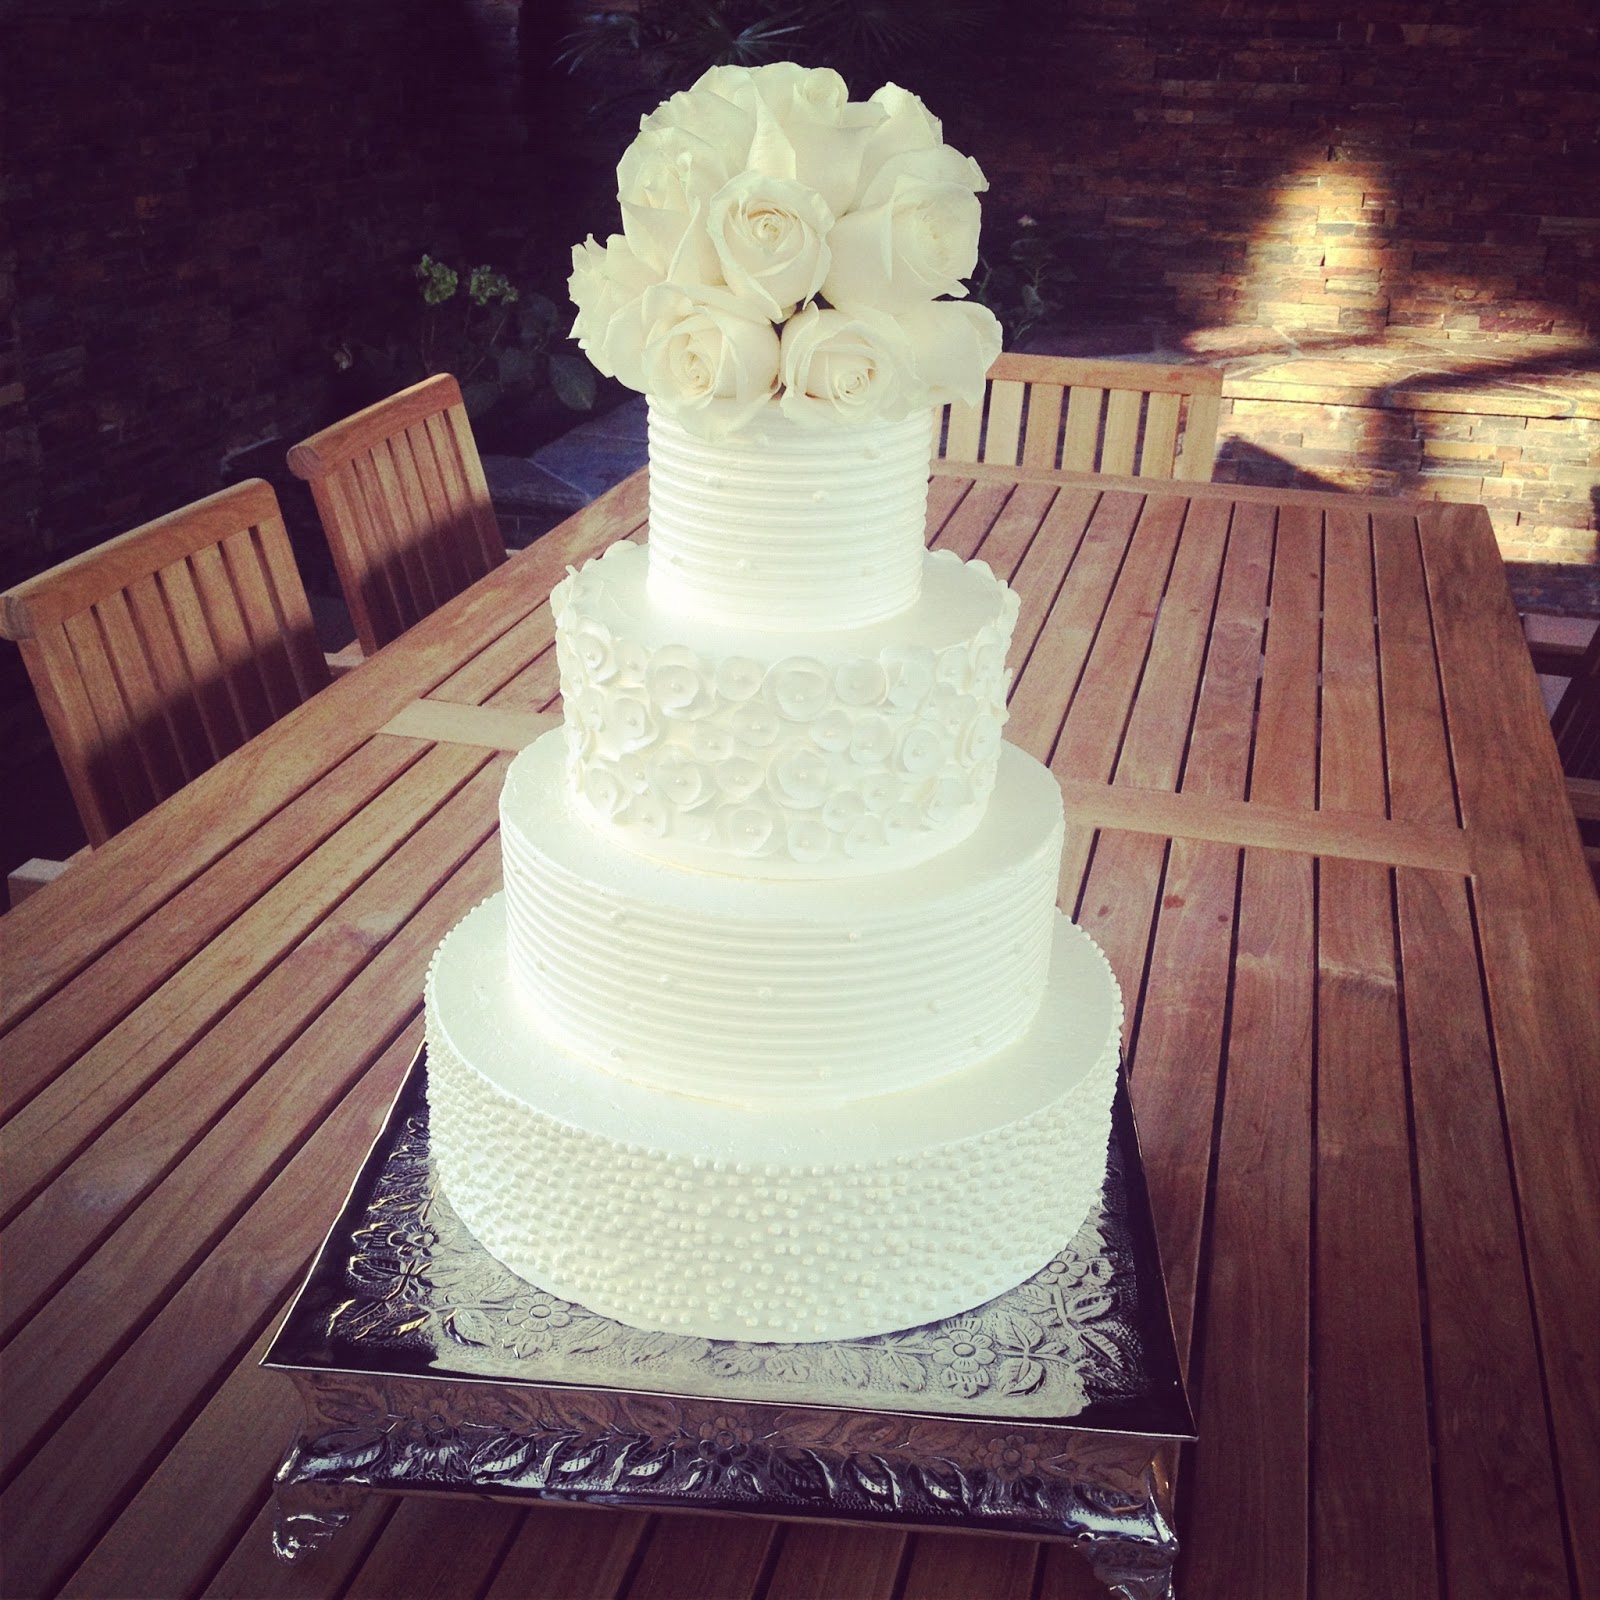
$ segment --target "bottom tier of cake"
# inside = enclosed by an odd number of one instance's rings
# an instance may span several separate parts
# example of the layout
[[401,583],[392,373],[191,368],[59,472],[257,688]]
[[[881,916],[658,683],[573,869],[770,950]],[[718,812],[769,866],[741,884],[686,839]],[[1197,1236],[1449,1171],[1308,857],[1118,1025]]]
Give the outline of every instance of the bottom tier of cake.
[[508,983],[503,899],[498,895],[473,911],[440,945],[427,984],[428,1087],[434,1160],[446,1197],[477,1240],[514,1272],[552,1293],[636,1328],[746,1341],[799,1342],[863,1337],[945,1318],[981,1304],[1036,1273],[1078,1226],[1102,1187],[1120,1045],[1122,999],[1106,960],[1090,938],[1058,914],[1045,999],[1030,1032],[1000,1055],[932,1083],[835,1107],[745,1109],[647,1088],[567,1054],[547,1040]]

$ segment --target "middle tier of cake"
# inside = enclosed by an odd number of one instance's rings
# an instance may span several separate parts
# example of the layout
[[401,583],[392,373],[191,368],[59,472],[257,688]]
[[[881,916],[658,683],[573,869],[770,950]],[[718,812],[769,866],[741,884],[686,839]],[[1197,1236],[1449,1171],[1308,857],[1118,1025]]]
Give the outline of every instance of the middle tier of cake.
[[545,1035],[614,1076],[699,1098],[749,1106],[839,1104],[942,1078],[1003,1050],[1026,1031],[1036,1014],[1047,968],[1063,826],[1059,787],[1047,769],[1013,747],[1003,745],[993,796],[977,829],[958,845],[918,867],[848,879],[774,882],[672,867],[616,848],[571,799],[562,734],[556,730],[521,753],[508,773],[501,800],[509,965],[514,987]]
[[896,614],[867,626],[786,631],[699,620],[687,645],[684,618],[652,597],[649,580],[654,550],[624,540],[567,577],[552,594],[573,789],[593,822],[618,847],[682,865],[752,877],[853,876],[916,864],[948,849],[976,826],[993,786],[1010,677],[1004,662],[1018,612],[1017,596],[984,565],[945,551],[921,552],[913,599]]

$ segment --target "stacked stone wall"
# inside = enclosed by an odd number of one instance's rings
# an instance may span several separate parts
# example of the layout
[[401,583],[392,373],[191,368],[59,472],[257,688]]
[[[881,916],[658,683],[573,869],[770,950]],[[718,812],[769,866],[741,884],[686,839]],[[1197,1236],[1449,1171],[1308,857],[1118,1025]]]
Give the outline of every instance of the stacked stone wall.
[[[1102,315],[1184,315],[1200,326],[1265,322],[1313,333],[1361,333],[1398,325],[1461,335],[1592,336],[1600,301],[1595,247],[1600,237],[1600,19],[1580,0],[1533,0],[1513,13],[1487,0],[1460,0],[1448,8],[1380,0],[1331,9],[1315,0],[1191,0],[1075,0],[1069,7],[1035,1],[1027,40],[1013,41],[1005,64],[1010,88],[1004,108],[951,108],[973,130],[1000,205],[1043,209],[1074,221],[1079,301]],[[1448,9],[1450,23],[1425,20]]]
[[[1069,6],[1037,2],[1007,54],[1005,107],[953,107],[951,120],[991,174],[990,213],[1001,226],[1021,212],[1064,221],[1071,274],[1059,346],[1210,361],[1227,369],[1222,476],[1341,484],[1482,501],[1490,507],[1507,556],[1536,560],[1595,560],[1595,488],[1600,475],[1600,12],[1578,0],[1533,0],[1513,11],[1485,0],[1439,5],[1383,0],[1332,8],[1311,0],[1190,0],[1076,0]],[[1369,368],[1369,388],[1291,369],[1336,361]]]
[[5,224],[0,242],[0,584],[222,485],[232,459],[264,440],[330,420],[337,376],[332,354],[349,309],[421,255],[492,235],[516,93],[505,89],[505,57],[516,49],[512,0],[475,0],[469,9],[422,0],[184,0],[8,0],[0,41],[4,128],[0,165]]

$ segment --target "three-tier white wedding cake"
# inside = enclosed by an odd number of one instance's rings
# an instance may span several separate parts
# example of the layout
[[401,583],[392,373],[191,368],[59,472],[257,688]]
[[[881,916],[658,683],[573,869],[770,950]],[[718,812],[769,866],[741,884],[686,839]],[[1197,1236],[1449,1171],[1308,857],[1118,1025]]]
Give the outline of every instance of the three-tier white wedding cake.
[[989,314],[956,298],[976,247],[977,167],[948,148],[916,98],[892,88],[850,103],[835,73],[720,68],[647,120],[619,170],[626,233],[575,251],[576,332],[597,363],[651,395],[649,545],[621,542],[565,579],[552,594],[565,724],[517,756],[501,796],[505,889],[455,928],[437,952],[426,987],[431,1146],[446,1196],[484,1247],[537,1286],[632,1326],[715,1338],[794,1341],[850,1338],[950,1317],[1009,1289],[1045,1265],[1090,1209],[1103,1180],[1120,1038],[1121,1002],[1105,958],[1054,906],[1062,836],[1061,793],[1046,768],[1001,740],[1016,597],[985,565],[924,547],[933,406],[977,393],[1000,340]]

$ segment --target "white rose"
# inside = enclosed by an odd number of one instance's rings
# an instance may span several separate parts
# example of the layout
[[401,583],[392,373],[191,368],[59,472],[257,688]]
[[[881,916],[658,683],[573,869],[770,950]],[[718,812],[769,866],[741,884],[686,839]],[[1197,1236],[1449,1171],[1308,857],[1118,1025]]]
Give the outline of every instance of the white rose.
[[755,172],[737,174],[712,197],[707,214],[707,229],[725,282],[730,288],[759,302],[770,320],[783,321],[798,303],[814,294],[826,275],[831,257],[825,239],[835,219],[820,195],[800,183]]
[[794,180],[819,193],[835,216],[841,212],[859,189],[861,164],[870,137],[887,113],[870,102],[850,102],[844,80],[833,68],[804,68],[788,62],[753,68],[723,67],[710,69],[694,87],[711,90],[752,115],[755,124],[746,162],[750,170],[777,178]]
[[848,88],[842,76],[832,68],[807,68],[792,62],[779,62],[756,67],[722,66],[709,68],[694,87],[706,86],[739,106],[751,105],[758,99],[780,115],[800,106],[808,108],[816,117],[838,121],[848,104]]
[[638,257],[624,236],[614,234],[605,246],[598,245],[592,236],[572,250],[573,271],[567,285],[578,313],[570,332],[599,371],[634,389],[643,388],[641,358],[644,339],[643,296],[659,279],[659,275]]
[[693,157],[682,149],[683,135],[668,129],[665,134],[641,133],[623,153],[618,168],[617,204],[622,207],[622,232],[638,257],[659,278],[680,278],[684,283],[717,282],[717,258],[706,233],[706,204],[726,180],[719,165],[694,166]]
[[[646,119],[616,168],[624,234],[640,258],[655,270],[658,277],[688,282],[717,281],[714,252],[705,228],[706,209],[712,196],[745,167],[753,118],[711,95],[697,102],[678,95],[652,117]],[[718,125],[726,115],[739,125],[732,132]]]
[[687,152],[697,169],[703,169],[712,188],[746,167],[755,125],[752,103],[741,103],[736,80],[746,69],[711,69],[688,90],[676,93],[640,121],[640,135],[662,135],[671,132],[682,137],[676,148]]
[[838,219],[828,239],[833,261],[822,291],[831,304],[843,308],[867,307],[890,312],[904,311],[941,295],[963,296],[966,292],[962,282],[976,267],[981,214],[976,192],[987,186],[976,164],[944,145],[934,150],[911,150],[890,158],[866,188],[857,207]]
[[812,304],[797,312],[784,326],[781,345],[782,409],[785,415],[805,425],[826,426],[849,420],[871,419],[898,420],[907,416],[914,405],[912,351],[896,320],[869,311],[852,314],[833,309],[821,309]]
[[646,292],[644,310],[647,328],[642,361],[644,390],[660,410],[703,436],[715,437],[733,431],[767,404],[776,389],[780,359],[779,336],[757,306],[727,290],[700,285],[690,289],[666,283]]
[[932,408],[959,401],[972,405],[982,404],[987,372],[1001,351],[1002,326],[990,310],[971,301],[936,300],[902,313],[897,318],[912,348],[916,377],[926,403]]
[[936,149],[943,144],[942,125],[917,96],[889,82],[873,93],[868,103],[882,111],[882,119],[870,134],[861,164],[860,183],[864,188],[870,184],[887,161],[908,151]]

